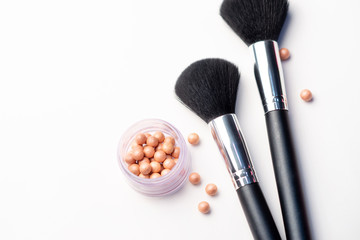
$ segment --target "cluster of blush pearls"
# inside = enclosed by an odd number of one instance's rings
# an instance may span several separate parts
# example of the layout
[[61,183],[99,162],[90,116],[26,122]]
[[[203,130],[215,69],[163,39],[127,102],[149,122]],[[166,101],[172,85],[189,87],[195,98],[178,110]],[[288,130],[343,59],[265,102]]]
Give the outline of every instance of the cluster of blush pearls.
[[142,178],[151,179],[160,177],[165,175],[170,172],[172,168],[177,164],[178,158],[180,154],[180,148],[175,145],[175,139],[170,136],[166,136],[161,132],[157,131],[152,135],[148,133],[141,133],[137,134],[129,152],[125,155],[125,161],[128,165],[128,168],[130,172]]
[[[218,190],[216,185],[212,183],[208,184],[207,184],[205,188],[205,191],[208,195],[213,196],[217,194],[217,190]],[[198,204],[198,209],[200,212],[205,214],[210,212],[210,205],[207,201],[203,201]],[[196,185],[200,184],[201,180],[201,178],[199,174],[195,172],[194,172],[190,174],[189,179],[190,183]]]

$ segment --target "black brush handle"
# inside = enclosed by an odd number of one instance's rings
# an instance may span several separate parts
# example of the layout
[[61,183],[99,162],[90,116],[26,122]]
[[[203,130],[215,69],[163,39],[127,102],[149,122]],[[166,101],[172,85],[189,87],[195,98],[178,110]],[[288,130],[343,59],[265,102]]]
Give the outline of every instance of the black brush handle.
[[239,188],[237,192],[244,211],[254,239],[259,240],[272,240],[281,239],[280,235],[270,211],[264,196],[260,188],[259,183],[252,183]]
[[288,118],[288,111],[284,110],[277,110],[266,113],[266,120],[268,135],[276,180],[281,206],[287,239],[292,240],[298,240],[311,239],[309,225],[307,219],[305,207],[300,180],[290,130]]

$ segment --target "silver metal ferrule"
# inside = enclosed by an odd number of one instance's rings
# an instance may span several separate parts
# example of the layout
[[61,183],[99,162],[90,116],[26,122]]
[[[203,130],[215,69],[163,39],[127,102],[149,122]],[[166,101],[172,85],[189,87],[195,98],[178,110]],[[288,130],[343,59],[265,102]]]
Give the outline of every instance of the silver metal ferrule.
[[283,73],[279,51],[277,41],[267,40],[254,43],[249,47],[254,61],[254,66],[255,76],[257,84],[263,105],[265,113],[275,110],[288,110],[287,100],[284,81]]
[[241,132],[239,124],[237,118],[235,114],[227,114],[214,119],[209,124],[213,136],[225,161],[228,170],[232,178],[234,186],[237,189],[248,184],[258,182],[246,144],[243,136]]

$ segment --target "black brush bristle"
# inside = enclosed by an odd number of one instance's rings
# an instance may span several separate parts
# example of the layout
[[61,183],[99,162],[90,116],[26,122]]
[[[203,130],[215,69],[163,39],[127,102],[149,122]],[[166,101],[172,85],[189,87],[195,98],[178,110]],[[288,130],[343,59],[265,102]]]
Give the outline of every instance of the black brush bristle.
[[256,42],[266,40],[272,40],[277,41],[286,18],[288,10],[288,0],[224,0],[220,10],[220,15],[235,32],[248,46]]
[[180,101],[193,111],[207,123],[216,118],[223,115],[235,112],[235,108],[238,88],[240,78],[240,74],[237,67],[233,64],[227,61],[220,59],[203,59],[192,64],[184,70],[177,80],[175,87],[175,94],[179,97]]

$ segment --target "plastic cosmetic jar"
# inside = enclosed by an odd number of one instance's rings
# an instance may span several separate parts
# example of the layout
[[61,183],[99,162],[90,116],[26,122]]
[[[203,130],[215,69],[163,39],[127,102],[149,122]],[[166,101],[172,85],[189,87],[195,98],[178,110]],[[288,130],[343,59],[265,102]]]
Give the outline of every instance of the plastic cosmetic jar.
[[[185,140],[181,134],[174,126],[167,122],[159,119],[146,119],[136,123],[126,130],[120,140],[118,147],[118,162],[121,170],[125,176],[128,183],[135,190],[145,195],[155,197],[160,197],[174,193],[183,187],[187,180],[191,166],[191,159]],[[131,148],[131,144],[134,140],[136,135],[139,133],[148,133],[152,134],[158,131],[162,132],[166,136],[172,136],[175,140],[175,145],[180,147],[180,154],[176,165],[172,168],[170,172],[163,176],[152,179],[146,179],[135,175],[128,170],[128,164],[123,160]]]

